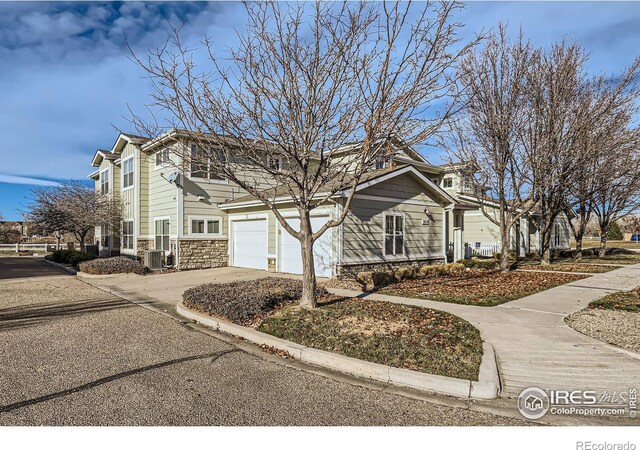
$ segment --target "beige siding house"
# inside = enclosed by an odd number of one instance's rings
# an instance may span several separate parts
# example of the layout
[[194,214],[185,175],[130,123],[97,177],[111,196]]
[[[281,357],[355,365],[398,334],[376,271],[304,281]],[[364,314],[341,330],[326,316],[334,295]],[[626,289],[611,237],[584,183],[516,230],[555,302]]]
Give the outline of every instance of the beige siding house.
[[[140,258],[147,249],[163,250],[167,263],[181,269],[194,269],[233,266],[300,274],[302,269],[299,243],[284,230],[271,211],[232,182],[192,168],[180,157],[190,151],[192,145],[176,130],[154,140],[121,133],[110,150],[97,150],[92,162],[95,170],[90,176],[98,191],[121,197],[124,211],[122,224],[117,231],[106,226],[96,228],[96,239],[102,255],[122,254]],[[497,228],[480,210],[478,202],[464,193],[464,183],[450,168],[431,164],[410,148],[398,148],[395,155],[369,171],[358,186],[344,224],[327,231],[314,245],[316,274],[325,277],[342,276],[374,268],[458,260],[472,255],[496,250],[490,246],[500,240]],[[522,254],[536,250],[538,218],[531,214],[513,232],[514,244]],[[343,211],[346,193],[339,192],[328,203],[313,210],[312,225],[315,230]],[[285,198],[276,202],[281,214],[293,228],[300,229],[297,213],[291,202]],[[557,225],[557,249],[568,245],[569,235],[565,216]],[[273,189],[276,182],[261,176],[260,188]],[[247,177],[256,172],[255,168],[247,167]],[[349,158],[349,149],[345,149],[343,157]]]

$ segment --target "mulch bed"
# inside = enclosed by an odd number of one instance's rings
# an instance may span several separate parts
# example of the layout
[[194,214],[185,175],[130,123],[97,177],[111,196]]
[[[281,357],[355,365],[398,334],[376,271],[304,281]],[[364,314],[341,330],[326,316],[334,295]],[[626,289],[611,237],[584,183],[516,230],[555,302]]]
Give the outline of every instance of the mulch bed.
[[265,318],[257,329],[263,332],[313,348],[333,352],[367,361],[434,374],[465,379],[477,380],[482,354],[482,342],[479,331],[463,319],[447,313],[430,309],[354,298],[346,299],[331,297],[321,299],[319,308],[311,310],[301,308],[296,304],[289,304]]
[[385,287],[378,292],[384,294],[424,299],[429,300],[481,306],[492,306],[511,301],[554,287],[574,281],[586,278],[586,275],[536,272],[504,272],[472,269],[461,274],[408,280]]

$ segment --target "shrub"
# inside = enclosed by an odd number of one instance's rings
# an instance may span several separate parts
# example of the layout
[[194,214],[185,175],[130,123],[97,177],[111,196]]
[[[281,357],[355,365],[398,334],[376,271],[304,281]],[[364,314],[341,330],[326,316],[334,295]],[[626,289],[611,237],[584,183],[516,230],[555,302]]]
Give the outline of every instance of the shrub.
[[493,259],[485,259],[472,258],[468,259],[462,260],[462,264],[467,268],[487,269],[488,270],[496,269],[499,265],[497,260]]
[[[517,259],[515,252],[509,252],[509,256],[508,257],[510,261],[516,261]],[[493,258],[498,261],[501,260],[501,252],[496,252],[495,254],[494,252]]]
[[363,285],[366,291],[373,291],[388,285],[395,281],[394,273],[390,272],[376,271],[370,271],[366,272],[358,272],[356,280]]
[[421,277],[426,277],[443,276],[453,274],[460,273],[465,270],[464,264],[460,263],[450,263],[448,264],[440,264],[424,265],[419,269],[418,274]]
[[395,270],[394,275],[397,281],[401,281],[407,279],[412,279],[416,277],[416,269],[413,267],[409,266],[405,266],[399,268]]
[[[235,323],[244,325],[250,323],[258,317],[271,311],[283,303],[299,299],[302,294],[302,281],[284,278],[264,278],[256,280],[234,282],[218,284],[203,284],[186,290],[183,295],[183,305],[210,314],[225,317]],[[316,292],[318,296],[327,295],[327,291],[322,287],[318,287]]]
[[101,275],[108,274],[129,273],[144,274],[149,270],[142,263],[124,256],[119,256],[117,257],[94,259],[90,261],[83,262],[79,264],[80,271],[90,274]]
[[95,258],[95,256],[88,253],[78,251],[74,250],[61,249],[59,250],[55,250],[50,254],[45,256],[45,259],[58,263],[65,264],[69,264],[75,267],[77,267],[80,262],[89,261]]

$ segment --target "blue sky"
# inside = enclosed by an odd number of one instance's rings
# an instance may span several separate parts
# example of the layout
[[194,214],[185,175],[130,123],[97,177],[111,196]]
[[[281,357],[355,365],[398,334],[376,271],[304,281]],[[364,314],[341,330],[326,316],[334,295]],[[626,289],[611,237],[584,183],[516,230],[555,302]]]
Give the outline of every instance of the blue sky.
[[[183,38],[195,46],[207,32],[221,49],[234,43],[236,30],[242,30],[245,23],[243,4],[235,2],[161,2],[157,3],[119,2],[0,2],[0,161],[0,211],[7,219],[19,219],[19,211],[34,183],[45,184],[57,179],[84,179],[91,171],[90,160],[96,148],[110,148],[117,135],[116,129],[128,130],[128,105],[136,111],[143,111],[148,99],[149,85],[138,67],[130,61],[126,41],[139,53],[162,44],[167,36],[168,23],[184,22]],[[520,26],[535,45],[546,46],[563,38],[580,43],[590,54],[589,69],[595,73],[613,74],[622,71],[640,51],[640,2],[471,2],[456,16],[465,26],[463,36],[490,29],[500,20],[507,22],[514,33]],[[435,150],[425,155],[437,163],[438,155]]]

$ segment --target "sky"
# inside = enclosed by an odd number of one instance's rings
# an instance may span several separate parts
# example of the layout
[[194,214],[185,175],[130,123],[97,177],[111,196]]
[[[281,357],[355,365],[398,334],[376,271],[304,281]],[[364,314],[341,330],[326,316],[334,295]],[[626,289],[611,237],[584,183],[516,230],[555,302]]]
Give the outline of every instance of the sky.
[[[243,4],[233,2],[0,2],[0,175],[0,214],[9,220],[19,220],[32,188],[41,185],[50,185],[57,180],[84,179],[93,170],[89,163],[96,149],[111,148],[119,131],[134,131],[129,121],[129,108],[138,113],[144,112],[149,100],[150,86],[141,69],[132,61],[127,45],[138,55],[162,45],[168,37],[169,24],[183,23],[182,39],[195,48],[206,34],[213,38],[216,48],[221,50],[236,43],[236,32],[242,33],[246,20]],[[470,2],[455,18],[465,25],[460,37],[467,39],[477,33],[489,30],[500,21],[507,22],[512,33],[522,29],[535,45],[546,47],[561,39],[578,42],[590,55],[588,69],[595,74],[614,75],[621,72],[640,52],[640,2]],[[424,155],[432,162],[440,162],[439,150],[434,149]]]

